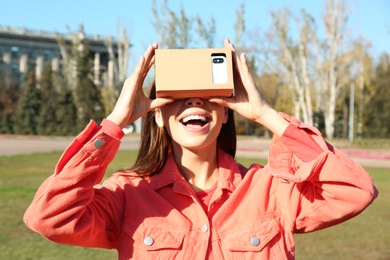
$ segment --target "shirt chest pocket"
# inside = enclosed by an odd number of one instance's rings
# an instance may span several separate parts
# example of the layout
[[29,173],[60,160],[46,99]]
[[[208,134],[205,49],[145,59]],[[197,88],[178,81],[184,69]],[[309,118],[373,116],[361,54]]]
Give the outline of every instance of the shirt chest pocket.
[[151,218],[149,219],[143,219],[142,222],[133,219],[125,221],[127,228],[126,227],[124,242],[122,250],[128,252],[129,254],[128,258],[135,259],[172,259],[180,255],[184,248],[184,239],[188,229],[186,226],[178,223],[167,222],[166,220],[158,218]]
[[175,229],[169,228],[159,225],[143,224],[145,225],[140,225],[136,232],[132,236],[135,242],[135,245],[143,250],[147,251],[151,251],[167,249],[171,249],[176,250],[180,249],[184,238],[184,233],[179,231],[179,229]]
[[277,221],[273,219],[257,221],[249,224],[247,223],[229,232],[225,237],[221,238],[221,241],[223,249],[223,253],[226,258],[243,259],[259,259],[259,257],[265,257],[265,259],[286,259],[283,240],[280,227]]

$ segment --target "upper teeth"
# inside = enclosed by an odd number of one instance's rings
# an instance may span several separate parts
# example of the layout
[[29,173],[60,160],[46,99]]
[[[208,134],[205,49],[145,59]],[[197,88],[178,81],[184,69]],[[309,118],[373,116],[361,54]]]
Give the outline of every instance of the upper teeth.
[[188,116],[183,119],[183,123],[186,123],[191,120],[197,120],[206,121],[208,120],[204,117],[199,115],[191,115],[189,116]]

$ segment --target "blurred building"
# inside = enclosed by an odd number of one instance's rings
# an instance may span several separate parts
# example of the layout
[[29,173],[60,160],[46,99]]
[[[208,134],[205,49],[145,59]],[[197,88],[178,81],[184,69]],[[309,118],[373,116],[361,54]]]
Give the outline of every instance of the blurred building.
[[[71,59],[70,55],[72,45],[76,42],[88,42],[89,53],[90,57],[93,61],[93,68],[94,84],[98,87],[110,88],[117,93],[121,87],[127,76],[128,60],[129,50],[131,46],[124,32],[117,40],[110,36],[106,37],[101,37],[97,35],[91,36],[84,34],[83,28],[77,33],[61,34],[54,32],[49,32],[38,30],[33,30],[0,25],[0,76],[4,77],[5,81],[20,80],[21,76],[30,71],[34,71],[36,76],[37,84],[39,88],[39,81],[42,77],[45,65],[50,64],[53,71],[63,74],[65,64],[64,60]],[[126,128],[126,133],[131,132],[140,132],[141,126],[141,120],[138,120]],[[63,75],[69,77],[67,81],[71,82],[73,77],[71,72],[70,75]]]
[[[111,37],[87,36],[83,33],[73,34],[61,34],[53,32],[47,32],[39,30],[31,30],[6,26],[0,26],[0,71],[2,71],[4,77],[17,77],[31,70],[35,71],[37,81],[41,78],[45,64],[50,63],[53,71],[60,72],[63,70],[65,54],[69,51],[76,36],[89,43],[89,47],[90,55],[94,62],[94,82],[97,86],[101,86],[105,84],[114,85],[119,78],[118,74],[119,72],[116,63],[118,56],[118,42]],[[62,39],[64,48],[61,50],[58,39]],[[127,49],[131,46],[127,45]]]

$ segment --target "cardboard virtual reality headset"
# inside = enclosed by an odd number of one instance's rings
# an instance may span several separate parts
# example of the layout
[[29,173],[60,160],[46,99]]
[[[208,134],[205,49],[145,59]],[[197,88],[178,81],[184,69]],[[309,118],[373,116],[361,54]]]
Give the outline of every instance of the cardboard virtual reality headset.
[[192,97],[198,97],[205,98],[214,96],[229,97],[234,95],[232,51],[227,48],[215,48],[211,49],[157,49],[155,52],[155,60],[154,69],[155,73],[156,97],[168,97],[178,99]]

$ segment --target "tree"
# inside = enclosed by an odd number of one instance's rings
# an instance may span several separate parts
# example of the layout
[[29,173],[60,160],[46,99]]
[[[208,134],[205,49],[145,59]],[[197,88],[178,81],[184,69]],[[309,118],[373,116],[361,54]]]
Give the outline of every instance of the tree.
[[362,137],[365,130],[364,116],[364,112],[368,106],[371,106],[370,101],[375,91],[376,86],[373,83],[372,77],[374,73],[373,60],[368,51],[371,45],[371,44],[362,37],[359,40],[355,41],[354,46],[353,57],[355,57],[356,62],[357,66],[356,73],[356,93],[357,115],[356,119],[357,123],[357,130],[356,128],[357,135],[360,139]]
[[179,15],[177,14],[168,7],[168,0],[163,0],[160,9],[154,0],[153,1],[152,10],[154,17],[155,21],[153,22],[157,35],[158,41],[162,48],[189,48],[191,41],[191,32],[193,20],[187,16],[185,12],[181,6]]
[[265,52],[267,73],[280,75],[286,85],[289,89],[294,107],[294,116],[309,124],[318,125],[323,115],[326,137],[334,138],[334,127],[336,119],[336,110],[342,88],[348,86],[352,78],[350,69],[355,61],[349,49],[343,49],[346,39],[347,5],[346,0],[327,0],[325,3],[326,11],[323,18],[325,30],[325,40],[320,38],[314,18],[303,9],[295,20],[298,29],[295,38],[290,28],[292,14],[290,10],[285,8],[275,12],[271,12],[272,26],[268,34],[271,44]]
[[291,11],[286,8],[276,12],[271,12],[272,24],[269,34],[274,47],[270,50],[276,57],[274,65],[271,63],[267,66],[272,74],[278,73],[288,87],[291,94],[295,117],[300,118],[306,123],[313,124],[313,112],[312,91],[313,83],[309,76],[313,72],[309,69],[313,67],[308,63],[312,56],[310,46],[316,39],[314,18],[301,9],[301,16],[296,19],[298,26],[298,36],[295,41],[290,34],[291,31],[289,27],[291,16]]
[[[161,48],[189,48],[194,47],[194,44],[204,42],[207,48],[213,47],[216,29],[215,28],[215,21],[212,17],[210,21],[206,26],[200,18],[199,16],[193,17],[188,16],[182,6],[180,8],[178,13],[168,7],[168,0],[163,0],[160,7],[157,5],[156,0],[153,0],[152,9],[154,20],[152,23],[157,34],[157,38]],[[198,35],[194,35],[195,32]]]
[[[112,76],[112,81],[105,82],[105,84],[101,86],[101,93],[102,101],[104,108],[104,114],[106,115],[113,110],[116,101],[122,87],[127,77],[128,63],[129,58],[130,42],[127,36],[126,30],[118,23],[117,57],[116,56],[114,50],[113,37],[108,37],[106,41],[106,45],[110,59],[109,63],[113,68],[114,72]],[[98,73],[99,67],[95,68],[95,77]],[[100,80],[98,78],[95,82]],[[100,85],[97,86],[100,87]]]
[[89,52],[88,43],[79,41],[76,40],[72,47],[72,55],[74,60],[75,80],[74,84],[72,87],[73,100],[77,109],[77,127],[80,131],[88,124],[91,119],[100,122],[103,118],[103,107],[99,91],[93,81],[92,62],[89,56]]
[[242,50],[244,47],[243,40],[245,32],[246,27],[245,24],[245,5],[242,3],[236,13],[236,23],[234,24],[235,38],[234,44],[237,52],[240,53],[244,50]]
[[69,52],[64,39],[58,37],[58,42],[64,62],[64,78],[65,82],[64,87],[69,88],[72,94],[72,99],[77,110],[76,112],[77,118],[76,130],[81,131],[85,126],[92,119],[98,122],[101,121],[104,116],[104,108],[101,96],[100,91],[94,83],[94,78],[92,62],[90,55],[88,42],[85,39],[85,34],[83,26],[81,25],[78,33],[72,34],[72,44]]
[[23,84],[21,96],[18,103],[18,109],[19,107],[16,132],[19,134],[26,134],[35,135],[39,132],[37,131],[41,105],[42,100],[40,91],[37,89],[36,84],[35,74],[33,71],[29,71],[26,76],[22,84]]
[[44,101],[41,105],[37,128],[38,135],[54,135],[58,134],[58,121],[56,113],[58,104],[58,94],[54,87],[53,78],[53,72],[50,63],[45,66],[40,84],[41,88],[40,89],[42,101]]
[[[271,38],[278,48],[272,51],[277,57],[278,65],[277,63],[276,68],[284,82],[289,88],[294,106],[294,113],[295,117],[300,118],[306,123],[313,124],[312,80],[308,77],[313,72],[308,70],[313,67],[308,63],[312,56],[310,46],[316,38],[315,33],[315,26],[314,19],[305,11],[301,9],[301,19],[296,19],[298,26],[298,37],[295,41],[289,34],[290,31],[289,26],[291,14],[290,10],[286,9],[276,12],[271,12],[272,21],[271,34]],[[275,67],[271,69],[275,70]]]
[[[282,82],[278,76],[279,75],[263,73],[262,75],[253,74],[253,78],[260,91],[260,92],[269,105],[274,108],[278,111],[293,111],[293,106],[291,100],[290,92],[284,90],[287,88],[284,85],[283,80]],[[262,128],[257,131],[265,136],[268,137],[272,134],[266,129]]]
[[196,22],[197,27],[197,32],[199,36],[200,40],[205,42],[205,46],[208,48],[213,48],[214,46],[215,37],[216,31],[215,19],[213,18],[208,22],[207,26],[205,25],[199,16],[197,16],[195,20]]
[[58,127],[57,131],[58,135],[75,135],[80,131],[75,127],[77,124],[77,109],[74,103],[72,92],[69,88],[60,88],[58,95],[58,101],[56,110],[56,114]]
[[324,58],[322,64],[318,69],[322,72],[321,77],[319,77],[320,81],[317,86],[318,90],[317,95],[321,109],[324,113],[325,125],[325,130],[327,138],[332,138],[334,134],[335,113],[336,107],[337,97],[345,81],[342,80],[347,76],[342,70],[343,64],[343,60],[340,59],[341,55],[341,47],[345,37],[347,17],[346,10],[347,12],[347,3],[343,0],[326,0],[326,12],[324,17],[324,21],[326,32],[326,37],[324,49]]
[[[118,35],[118,39],[115,47],[113,39],[110,35],[105,41],[105,45],[109,56],[108,66],[109,68],[107,80],[103,83],[98,76],[100,72],[99,62],[94,63],[93,70],[88,71],[88,77],[92,77],[94,86],[99,89],[102,108],[102,114],[106,115],[111,112],[114,106],[121,89],[127,77],[128,64],[131,45],[127,35],[127,32],[119,23],[117,29]],[[86,45],[84,28],[82,24],[81,24],[78,32],[70,34],[72,38],[72,45],[69,47],[62,36],[57,36],[57,41],[63,60],[64,67],[63,72],[64,78],[67,86],[72,89],[78,84],[76,58],[79,54],[77,50],[82,50],[82,45]],[[86,53],[82,54],[87,59],[91,58],[87,55],[88,50],[85,50]],[[95,55],[95,59],[99,59],[101,57]],[[77,96],[73,99],[77,102]],[[117,53],[114,52],[116,48]]]
[[13,134],[15,131],[16,119],[16,115],[18,107],[19,91],[19,81],[12,75],[8,75],[8,80],[6,80],[6,77],[2,71],[0,71],[0,129],[0,133]]
[[364,94],[370,98],[368,102],[370,105],[365,107],[364,112],[364,117],[365,127],[362,135],[366,138],[390,138],[390,101],[390,54],[384,53],[379,57],[379,62],[375,69],[375,78],[372,79],[376,88],[374,92],[373,89],[365,88]]

